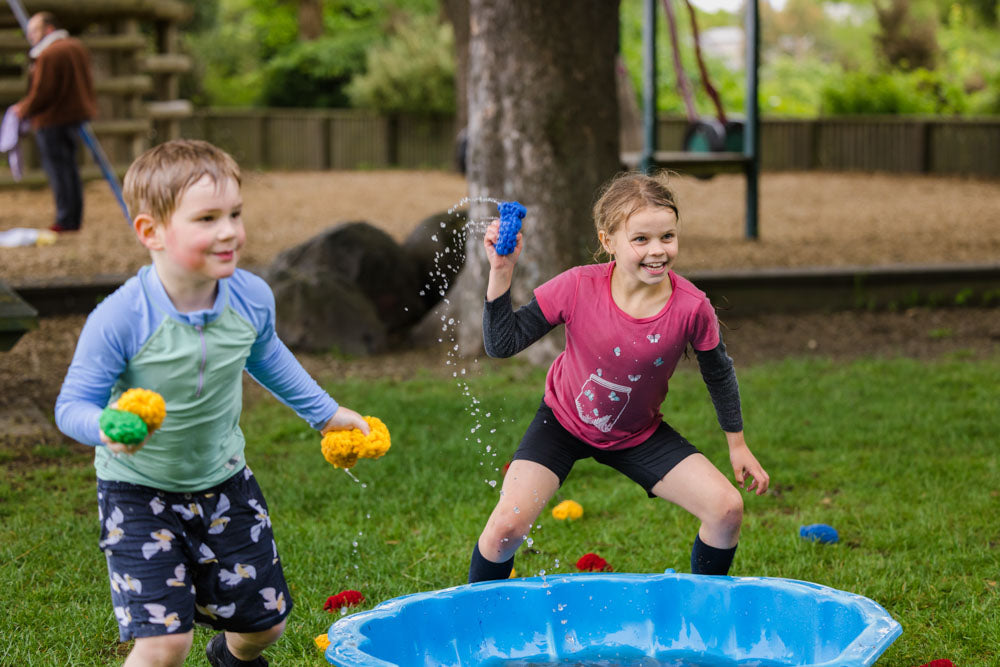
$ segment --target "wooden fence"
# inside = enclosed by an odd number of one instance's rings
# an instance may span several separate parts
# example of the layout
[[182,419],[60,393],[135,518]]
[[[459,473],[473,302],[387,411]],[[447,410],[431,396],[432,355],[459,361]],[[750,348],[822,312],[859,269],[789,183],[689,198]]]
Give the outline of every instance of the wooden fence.
[[[245,169],[313,170],[383,168],[454,168],[456,128],[452,116],[388,116],[358,110],[213,109],[199,111],[180,121],[181,136],[207,139],[230,151]],[[945,174],[1000,178],[1000,119],[952,119],[873,116],[811,119],[766,118],[761,122],[761,168],[773,171],[813,170]],[[659,150],[681,150],[687,124],[685,118],[665,116],[659,122]],[[27,165],[34,168],[33,181],[46,182],[39,169],[32,141],[25,141]],[[0,185],[10,184],[9,174],[0,174]],[[155,134],[148,139],[153,143],[165,137]],[[99,177],[91,166],[85,173]]]
[[[453,168],[456,127],[451,116],[424,117],[388,116],[354,110],[262,110],[232,111],[217,109],[197,112],[182,124],[183,135],[211,140],[230,151],[245,167],[287,169],[345,169],[390,167],[421,168]],[[761,130],[761,157],[764,170],[846,170],[969,175],[987,177],[1000,177],[1000,119],[960,120],[956,119],[893,117],[816,118],[812,119],[764,118]],[[686,119],[663,116],[659,125],[660,150],[682,150]]]
[[230,152],[244,168],[299,169],[312,170],[402,167],[407,168],[451,168],[454,163],[455,124],[452,116],[389,116],[354,110],[299,110],[268,109],[239,111],[215,110],[197,112],[182,123],[183,136],[211,141]]

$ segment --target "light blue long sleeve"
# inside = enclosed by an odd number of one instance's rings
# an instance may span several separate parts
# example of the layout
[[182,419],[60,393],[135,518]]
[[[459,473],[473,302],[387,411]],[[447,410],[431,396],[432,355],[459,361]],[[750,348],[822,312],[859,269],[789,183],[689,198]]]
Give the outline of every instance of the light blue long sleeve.
[[215,320],[229,307],[258,332],[244,367],[261,384],[315,428],[320,428],[336,412],[338,405],[308,374],[278,337],[274,328],[274,299],[269,287],[262,279],[246,271],[237,270],[232,277],[220,281],[218,295],[212,309],[182,314],[173,307],[152,266],[147,266],[101,303],[89,316],[80,336],[75,353],[56,403],[56,422],[61,431],[79,442],[93,446],[100,445],[98,420],[101,411],[110,401],[115,384],[133,358],[167,317],[192,327],[203,326]]

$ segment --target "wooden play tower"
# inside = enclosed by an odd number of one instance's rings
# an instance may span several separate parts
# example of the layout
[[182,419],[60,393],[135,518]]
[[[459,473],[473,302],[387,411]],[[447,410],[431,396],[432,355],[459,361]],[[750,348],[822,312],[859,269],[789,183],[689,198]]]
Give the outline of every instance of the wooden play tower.
[[[177,0],[27,0],[22,4],[29,15],[43,10],[52,12],[63,27],[85,44],[91,52],[99,112],[91,126],[116,169],[121,171],[144,149],[155,143],[180,136],[181,121],[191,115],[191,103],[180,98],[179,76],[192,68],[191,58],[180,52],[180,26],[191,14],[190,6]],[[20,99],[27,91],[28,46],[14,15],[4,3],[0,3],[0,109]],[[31,140],[22,142],[28,167],[25,183],[45,182]],[[84,178],[99,177],[97,168],[87,160],[84,164]],[[0,184],[11,181],[9,173],[0,169]]]

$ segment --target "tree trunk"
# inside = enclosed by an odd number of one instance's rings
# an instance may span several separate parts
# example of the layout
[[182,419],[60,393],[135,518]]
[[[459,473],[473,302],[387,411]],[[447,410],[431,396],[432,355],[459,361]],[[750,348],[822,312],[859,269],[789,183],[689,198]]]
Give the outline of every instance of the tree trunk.
[[299,36],[302,41],[312,41],[321,37],[323,33],[323,21],[322,0],[299,0],[298,7]]
[[442,10],[445,18],[452,25],[455,45],[456,67],[455,79],[457,108],[456,113],[456,128],[461,129],[466,127],[468,115],[467,79],[468,71],[469,19],[469,0],[442,0]]
[[[483,221],[497,217],[497,205],[475,202],[480,197],[519,201],[529,209],[524,222],[524,248],[515,271],[512,295],[515,307],[530,301],[534,287],[569,267],[590,261],[597,244],[590,213],[596,189],[619,168],[619,131],[615,68],[619,29],[618,1],[549,0],[545,2],[510,2],[506,0],[471,0],[469,50],[469,134],[468,179],[471,199],[470,220]],[[488,271],[481,230],[472,229],[467,246],[467,260],[450,299],[458,316],[457,338],[463,356],[482,352],[481,316]],[[549,335],[544,343],[532,347],[528,357],[537,362],[548,360],[563,343],[561,336]]]

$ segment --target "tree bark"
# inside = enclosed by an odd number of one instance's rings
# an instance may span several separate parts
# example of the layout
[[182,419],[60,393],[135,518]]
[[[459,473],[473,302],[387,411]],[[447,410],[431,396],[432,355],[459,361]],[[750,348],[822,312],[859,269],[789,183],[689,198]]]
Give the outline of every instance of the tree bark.
[[456,72],[455,79],[457,107],[456,112],[456,128],[461,129],[466,127],[468,116],[467,78],[468,72],[469,16],[469,8],[470,0],[442,0],[442,9],[445,19],[452,25],[454,37],[456,62]]
[[322,0],[299,0],[298,9],[299,37],[303,41],[313,41],[320,38],[323,33],[323,21]]
[[[545,2],[511,2],[507,0],[470,0],[468,139],[468,180],[471,199],[470,220],[483,221],[497,217],[496,204],[476,202],[480,197],[519,201],[529,209],[523,225],[524,247],[513,279],[512,294],[515,306],[529,302],[534,287],[573,265],[589,262],[597,245],[591,213],[595,190],[619,169],[619,129],[615,71],[619,32],[619,6],[615,0],[549,0]],[[467,247],[467,258],[451,298],[459,319],[456,338],[463,356],[482,352],[482,308],[488,271],[481,230],[471,229]],[[536,362],[548,361],[564,342],[559,335],[549,335],[544,343],[534,345],[526,355]]]

